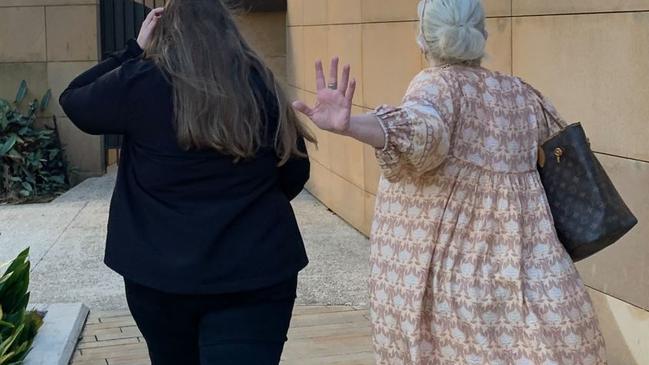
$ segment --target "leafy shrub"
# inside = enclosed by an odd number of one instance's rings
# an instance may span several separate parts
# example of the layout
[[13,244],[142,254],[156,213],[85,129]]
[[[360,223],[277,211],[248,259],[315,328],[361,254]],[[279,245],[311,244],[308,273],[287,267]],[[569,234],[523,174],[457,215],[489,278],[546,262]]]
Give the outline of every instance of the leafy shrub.
[[26,249],[13,261],[0,279],[0,365],[20,365],[30,350],[34,339],[43,321],[41,313],[26,310],[30,296],[28,291],[30,263],[28,259],[29,249]]
[[35,125],[38,113],[46,109],[51,97],[51,91],[47,92],[40,101],[36,100],[31,101],[24,112],[21,107],[27,93],[26,81],[21,82],[15,101],[11,103],[5,100],[0,99],[0,200],[17,201],[34,200],[40,197],[49,197],[64,191],[69,187],[66,165],[56,127],[56,120],[54,119],[55,129],[47,126],[39,127]]

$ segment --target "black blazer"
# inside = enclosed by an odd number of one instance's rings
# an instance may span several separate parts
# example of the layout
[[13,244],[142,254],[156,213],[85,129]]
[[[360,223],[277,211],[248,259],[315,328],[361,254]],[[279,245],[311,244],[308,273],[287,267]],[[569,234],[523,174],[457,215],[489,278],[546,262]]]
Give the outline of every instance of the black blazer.
[[[82,130],[91,134],[117,134],[125,136],[116,184],[111,203],[105,259],[109,267],[136,283],[171,293],[203,294],[245,291],[272,285],[296,275],[308,262],[303,243],[290,202],[302,189],[309,176],[309,159],[295,158],[280,168],[270,140],[253,159],[235,163],[232,157],[211,150],[185,151],[178,146],[173,120],[172,87],[163,73],[154,63],[141,57],[142,51],[133,39],[125,50],[92,68],[75,79],[60,97],[60,104],[73,123]],[[277,104],[270,96],[266,101],[268,113],[267,118],[269,127],[277,123]],[[298,142],[305,151],[304,141]],[[273,96],[266,89],[265,95]]]

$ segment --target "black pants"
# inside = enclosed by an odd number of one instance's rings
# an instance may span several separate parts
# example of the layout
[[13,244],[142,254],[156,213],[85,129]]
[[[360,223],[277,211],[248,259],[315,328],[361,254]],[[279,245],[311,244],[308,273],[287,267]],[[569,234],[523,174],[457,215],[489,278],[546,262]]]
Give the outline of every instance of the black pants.
[[152,365],[278,365],[288,331],[296,295],[297,277],[276,286],[255,291],[231,294],[207,295],[180,295],[161,292],[126,280],[126,296],[130,310],[148,346]]

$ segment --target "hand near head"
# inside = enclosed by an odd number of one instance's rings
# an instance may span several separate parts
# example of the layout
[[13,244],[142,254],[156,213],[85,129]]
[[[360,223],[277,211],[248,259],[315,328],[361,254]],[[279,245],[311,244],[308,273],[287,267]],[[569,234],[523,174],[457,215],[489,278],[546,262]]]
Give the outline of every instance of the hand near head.
[[293,107],[297,110],[310,118],[319,128],[336,133],[343,134],[349,130],[351,114],[352,102],[356,86],[356,80],[349,81],[350,73],[350,66],[346,65],[343,70],[341,83],[338,82],[338,65],[339,61],[336,56],[331,63],[329,83],[327,84],[325,80],[322,63],[321,61],[316,62],[316,73],[317,93],[315,106],[312,108],[308,106],[303,102],[297,101],[293,103]]
[[159,19],[164,11],[164,8],[155,8],[148,14],[143,23],[138,37],[137,42],[142,49],[146,49],[148,46],[151,40],[153,32],[157,24]]

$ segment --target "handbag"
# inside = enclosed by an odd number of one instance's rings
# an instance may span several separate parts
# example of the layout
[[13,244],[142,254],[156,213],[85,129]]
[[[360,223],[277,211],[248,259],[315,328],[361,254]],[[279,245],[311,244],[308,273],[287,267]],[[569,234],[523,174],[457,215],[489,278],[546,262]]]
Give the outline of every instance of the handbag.
[[591,149],[589,141],[580,123],[571,124],[565,127],[560,123],[560,118],[557,113],[549,109],[541,102],[542,107],[547,121],[549,113],[551,120],[562,128],[560,132],[556,133],[540,146],[538,168],[551,210],[558,237],[571,257],[576,262],[584,259],[604,249],[617,241],[634,227],[638,222],[619,194],[609,177]]

